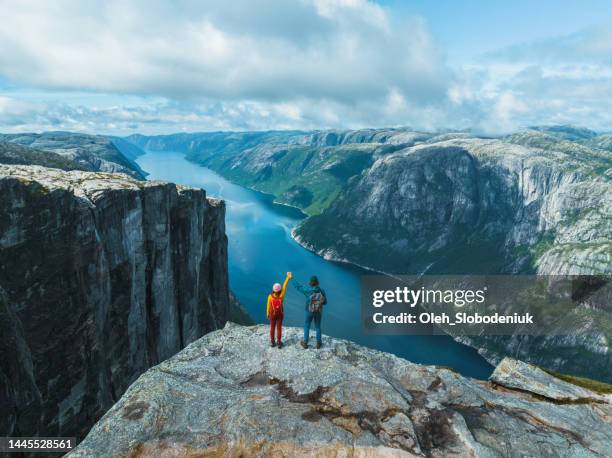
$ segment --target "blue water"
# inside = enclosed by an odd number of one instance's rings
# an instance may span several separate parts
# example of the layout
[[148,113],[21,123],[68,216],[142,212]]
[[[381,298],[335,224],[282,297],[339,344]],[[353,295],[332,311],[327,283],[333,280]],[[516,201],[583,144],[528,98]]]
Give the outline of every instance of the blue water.
[[[148,179],[159,179],[206,189],[207,195],[224,199],[227,205],[226,225],[229,242],[229,269],[230,287],[258,324],[267,322],[265,314],[266,299],[273,283],[283,281],[287,271],[292,271],[295,279],[305,284],[311,275],[316,274],[326,292],[328,300],[323,317],[323,333],[337,337],[349,339],[360,344],[391,353],[418,363],[448,366],[467,376],[483,379],[490,375],[492,368],[475,350],[456,342],[448,336],[367,336],[362,333],[360,321],[360,275],[366,273],[362,269],[346,264],[327,261],[301,247],[290,236],[290,230],[304,217],[298,209],[272,203],[271,197],[234,184],[208,169],[187,161],[182,153],[156,152],[139,157],[137,163],[150,174]],[[303,326],[305,298],[290,286],[285,301],[285,326]]]

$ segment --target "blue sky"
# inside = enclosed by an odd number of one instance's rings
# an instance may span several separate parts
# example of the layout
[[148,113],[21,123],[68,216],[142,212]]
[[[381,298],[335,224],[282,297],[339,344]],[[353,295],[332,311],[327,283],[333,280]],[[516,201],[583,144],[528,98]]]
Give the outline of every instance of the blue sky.
[[411,126],[422,130],[469,128],[482,133],[499,134],[536,124],[575,124],[612,132],[612,1],[448,1],[287,0],[131,1],[0,1],[3,23],[0,33],[0,132],[64,130],[119,134],[217,130],[352,128],[371,126]]
[[473,59],[483,54],[514,45],[563,36],[599,24],[612,20],[612,2],[605,0],[580,1],[560,0],[469,0],[463,1],[441,0],[411,0],[409,1],[385,1],[380,3],[405,14],[420,15],[426,20],[430,30],[454,60]]

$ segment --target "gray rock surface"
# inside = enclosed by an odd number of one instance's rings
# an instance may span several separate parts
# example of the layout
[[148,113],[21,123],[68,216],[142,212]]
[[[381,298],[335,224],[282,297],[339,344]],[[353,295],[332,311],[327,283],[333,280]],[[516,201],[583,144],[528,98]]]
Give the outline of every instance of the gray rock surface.
[[324,348],[303,350],[299,345],[300,329],[286,329],[286,346],[281,350],[268,347],[266,326],[244,327],[228,323],[224,329],[206,335],[172,358],[149,370],[132,385],[121,399],[94,427],[83,442],[68,457],[110,456],[114,457],[243,456],[362,456],[454,456],[505,457],[531,456],[570,457],[604,456],[612,454],[612,406],[608,401],[584,399],[567,404],[547,395],[566,390],[562,382],[550,379],[544,392],[539,385],[536,396],[530,392],[530,385],[523,383],[518,391],[500,377],[495,384],[465,378],[447,369],[414,364],[391,355],[361,347],[350,342],[324,337]]
[[207,198],[203,190],[178,186],[171,183],[139,181],[125,175],[62,170],[33,166],[0,166],[0,288],[4,291],[0,296],[0,412],[0,436],[83,436],[95,422],[142,372],[169,357],[207,332],[223,326],[230,315],[227,270],[227,244],[224,221],[225,206],[222,201]]
[[[117,173],[125,173],[137,179],[144,179],[145,174],[132,159],[138,155],[134,150],[139,149],[133,145],[128,145],[120,139],[114,139],[102,136],[68,132],[43,132],[45,133],[0,134],[0,141],[13,143],[39,150],[54,153],[79,165],[76,169]],[[29,162],[30,165],[43,165],[51,167],[52,165],[36,162]],[[121,151],[120,147],[126,151],[125,156]]]
[[612,403],[612,395],[608,394],[597,394],[592,391],[564,381],[557,378],[544,371],[536,366],[517,360],[510,358],[504,358],[496,368],[490,378],[491,381],[500,385],[513,389],[518,389],[530,392],[534,394],[558,401],[581,402],[581,401],[588,402],[590,401]]

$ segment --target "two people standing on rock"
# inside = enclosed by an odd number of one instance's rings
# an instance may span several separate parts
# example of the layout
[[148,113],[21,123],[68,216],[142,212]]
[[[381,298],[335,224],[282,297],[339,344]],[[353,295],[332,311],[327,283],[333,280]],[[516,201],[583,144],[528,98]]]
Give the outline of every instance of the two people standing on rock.
[[[327,302],[326,296],[324,291],[319,285],[319,279],[315,276],[311,276],[308,286],[303,286],[299,282],[295,281],[294,285],[297,290],[307,297],[306,301],[303,339],[300,345],[305,349],[309,348],[308,347],[311,322],[314,321],[316,337],[316,348],[318,349],[322,347],[321,326],[323,307]],[[272,347],[282,348],[282,323],[284,316],[284,300],[288,283],[293,277],[291,272],[287,272],[285,280],[282,286],[278,283],[274,284],[271,292],[268,297],[266,311],[267,316],[270,322],[270,339]]]

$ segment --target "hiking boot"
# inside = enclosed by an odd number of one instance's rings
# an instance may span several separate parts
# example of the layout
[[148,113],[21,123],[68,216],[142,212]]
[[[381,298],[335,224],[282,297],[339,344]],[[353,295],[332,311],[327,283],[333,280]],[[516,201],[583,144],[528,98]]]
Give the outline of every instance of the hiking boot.
[[320,349],[322,345],[322,342],[318,341],[316,344],[316,349]]
[[277,346],[279,350],[280,349],[283,347],[283,343],[281,342],[279,342]]
[[276,345],[276,344],[273,340],[270,345],[271,347],[275,347]]
[[302,347],[302,348],[306,349],[308,348],[308,344],[304,341],[301,341],[300,343]]

